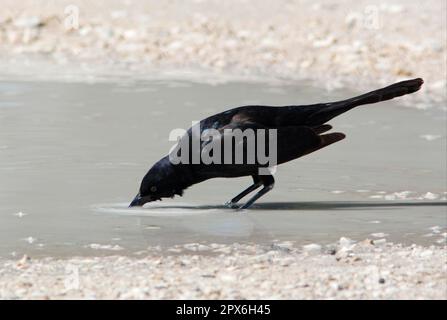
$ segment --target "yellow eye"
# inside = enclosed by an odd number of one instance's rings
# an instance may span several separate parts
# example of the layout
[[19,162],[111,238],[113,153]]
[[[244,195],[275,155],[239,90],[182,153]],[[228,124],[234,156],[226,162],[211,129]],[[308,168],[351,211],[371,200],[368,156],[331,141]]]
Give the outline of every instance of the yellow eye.
[[152,186],[150,189],[151,192],[156,192],[157,191],[157,187],[156,186]]

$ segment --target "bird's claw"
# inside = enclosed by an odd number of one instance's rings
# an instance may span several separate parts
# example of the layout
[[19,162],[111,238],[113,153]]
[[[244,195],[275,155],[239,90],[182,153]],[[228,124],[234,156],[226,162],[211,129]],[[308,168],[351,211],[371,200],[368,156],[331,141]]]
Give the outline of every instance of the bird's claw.
[[241,207],[236,203],[231,201],[227,201],[224,205],[229,208],[234,209],[238,209]]
[[239,211],[241,211],[249,208],[250,206],[249,204],[247,207],[247,204],[243,204],[245,205],[241,205],[236,209]]
[[251,206],[247,206],[247,204],[239,204],[235,202],[227,201],[224,205],[229,208],[232,209],[236,209],[234,210],[241,211],[246,209]]

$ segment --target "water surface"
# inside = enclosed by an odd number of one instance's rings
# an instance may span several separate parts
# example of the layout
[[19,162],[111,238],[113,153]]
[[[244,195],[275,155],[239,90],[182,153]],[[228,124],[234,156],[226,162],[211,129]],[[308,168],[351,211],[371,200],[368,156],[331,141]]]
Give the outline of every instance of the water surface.
[[418,110],[399,106],[393,101],[358,108],[332,121],[335,130],[345,132],[347,139],[316,153],[281,166],[277,172],[275,189],[259,201],[252,211],[238,212],[224,208],[222,204],[247,186],[251,179],[214,179],[189,188],[183,197],[154,203],[143,209],[128,209],[127,205],[136,193],[141,179],[149,167],[166,153],[172,145],[168,140],[169,132],[175,128],[189,128],[191,122],[232,107],[247,104],[267,104],[276,105],[314,103],[348,97],[354,93],[339,91],[330,93],[307,85],[288,85],[232,82],[224,84],[211,85],[180,81],[155,81],[92,83],[70,83],[2,81],[0,85],[0,257],[20,256],[25,253],[35,256],[55,255],[60,256],[119,253],[130,254],[158,245],[162,247],[193,242],[244,243],[270,243],[275,240],[289,240],[301,244],[312,242],[327,243],[344,236],[360,240],[382,232],[388,240],[405,243],[437,244],[442,242],[446,224],[446,116],[441,109]]

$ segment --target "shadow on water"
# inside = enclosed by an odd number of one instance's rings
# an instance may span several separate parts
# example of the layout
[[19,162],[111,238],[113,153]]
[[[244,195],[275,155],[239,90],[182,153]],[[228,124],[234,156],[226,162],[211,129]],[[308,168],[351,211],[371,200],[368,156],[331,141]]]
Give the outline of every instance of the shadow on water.
[[[425,202],[353,202],[331,201],[326,201],[320,202],[316,201],[314,202],[268,202],[256,204],[249,210],[366,210],[378,208],[385,209],[390,209],[406,207],[443,207],[447,208],[447,201]],[[167,206],[159,207],[161,209],[197,209],[202,210],[219,209],[236,210],[223,205],[214,206],[212,205],[197,206],[191,205],[180,205],[178,206]],[[157,207],[151,207],[154,208],[159,208]]]

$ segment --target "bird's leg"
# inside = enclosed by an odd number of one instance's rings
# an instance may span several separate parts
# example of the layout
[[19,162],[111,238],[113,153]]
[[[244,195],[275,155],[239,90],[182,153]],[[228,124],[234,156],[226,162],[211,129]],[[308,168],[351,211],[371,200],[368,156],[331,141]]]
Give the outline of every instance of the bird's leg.
[[236,196],[229,201],[224,204],[229,207],[231,207],[230,208],[235,206],[237,203],[239,201],[244,197],[261,186],[262,184],[258,176],[253,176],[253,184]]
[[250,186],[239,194],[229,201],[225,203],[226,206],[231,207],[232,207],[237,204],[237,202],[247,195],[261,186],[261,183],[254,183],[254,184]]
[[251,198],[250,198],[248,202],[239,208],[240,209],[246,209],[252,206],[254,202],[271,190],[273,189],[274,184],[274,180],[273,176],[269,175],[262,175],[264,176],[260,176],[261,183],[265,186]]

